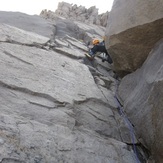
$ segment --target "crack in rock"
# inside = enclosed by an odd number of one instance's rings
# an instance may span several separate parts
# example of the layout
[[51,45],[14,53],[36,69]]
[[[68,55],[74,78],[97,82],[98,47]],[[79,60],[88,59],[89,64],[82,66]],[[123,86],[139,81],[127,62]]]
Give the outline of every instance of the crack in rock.
[[30,63],[25,61],[24,60],[17,57],[13,55],[5,50],[6,51],[2,51],[8,56],[14,58],[26,64],[32,65],[32,66],[34,65]]
[[67,105],[65,103],[61,104],[57,104],[54,106],[49,106],[41,104],[35,102],[29,101],[29,103],[37,106],[43,107],[49,109],[55,109],[61,107],[65,107]]
[[46,42],[42,44],[34,42],[32,44],[22,43],[16,41],[11,39],[7,39],[6,41],[0,41],[2,43],[9,43],[13,44],[26,46],[39,48],[42,49],[47,50],[48,48],[46,47],[49,47],[50,50],[50,40],[49,40]]
[[18,87],[14,85],[9,85],[1,81],[0,80],[0,85],[7,88],[18,91],[32,95],[45,98],[46,99],[55,103],[59,105],[66,106],[66,104],[67,104],[69,103],[59,101],[54,98],[51,96],[47,94],[36,92],[30,90],[26,88],[20,87]]
[[25,163],[27,162],[14,158],[3,158],[0,163]]

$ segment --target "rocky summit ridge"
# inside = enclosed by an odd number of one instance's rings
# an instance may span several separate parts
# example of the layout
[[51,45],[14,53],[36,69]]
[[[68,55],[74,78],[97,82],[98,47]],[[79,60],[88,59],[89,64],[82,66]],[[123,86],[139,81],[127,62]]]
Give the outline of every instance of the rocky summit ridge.
[[109,12],[104,13],[100,14],[98,14],[98,9],[94,6],[93,6],[89,8],[88,9],[83,6],[78,6],[75,4],[71,4],[64,2],[59,2],[58,5],[58,9],[57,7],[56,11],[47,10],[47,9],[41,11],[40,16],[41,16],[47,19],[54,19],[58,16],[60,16],[67,19],[78,21],[88,24],[93,24],[102,26],[106,27],[108,21],[109,13]]

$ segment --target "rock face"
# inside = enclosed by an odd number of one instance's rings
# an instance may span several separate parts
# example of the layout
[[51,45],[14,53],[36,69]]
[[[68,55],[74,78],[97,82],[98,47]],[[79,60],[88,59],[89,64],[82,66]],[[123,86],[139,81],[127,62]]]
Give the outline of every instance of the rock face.
[[100,25],[106,27],[108,18],[109,12],[108,12],[98,15],[98,9],[94,6],[93,6],[88,9],[87,9],[83,6],[79,6],[70,4],[65,2],[60,2],[56,11],[55,12],[44,10],[40,13],[41,16],[47,19],[55,19],[57,15],[58,16],[61,16],[67,19],[79,21],[85,23]]
[[[48,21],[35,16],[30,16],[19,13],[9,13],[1,12],[0,17],[0,70],[1,68],[0,78],[0,163],[43,163],[47,162],[52,163],[58,163],[62,162],[71,163],[115,163],[135,163],[135,155],[131,145],[132,143],[128,126],[118,111],[114,96],[116,88],[116,80],[112,77],[113,73],[108,63],[102,63],[98,57],[92,62],[85,58],[83,54],[87,49],[86,44],[81,40],[77,39],[77,34],[73,35],[72,28],[72,24],[66,23],[67,21],[59,18],[55,21]],[[75,24],[79,29],[82,28],[89,37],[93,37],[96,33],[91,33],[92,29],[96,29],[98,35],[103,34],[101,27],[95,26],[91,26],[80,23]],[[10,19],[5,20],[3,15],[11,15]],[[20,17],[23,17],[24,23],[19,23]],[[42,28],[45,31],[41,34]],[[16,19],[12,21],[11,17]],[[33,26],[32,23],[38,24]],[[62,28],[58,28],[62,24]],[[52,28],[49,32],[49,27]],[[141,156],[144,157],[141,151]]]
[[151,150],[154,156],[157,163],[162,163],[163,161],[163,119],[162,120],[163,114],[162,108],[163,104],[163,65],[162,67],[163,59],[162,55],[163,53],[163,40],[161,40],[155,47],[151,52],[147,59],[141,68],[135,72],[131,74],[126,76],[122,81],[119,88],[119,94],[121,98],[124,103],[124,107],[127,114],[134,125],[136,130],[137,136],[140,140],[147,148]]
[[107,48],[113,59],[116,71],[122,76],[134,71],[139,68],[140,68],[143,63],[147,57],[149,53],[157,41],[158,42],[163,36],[163,0],[146,0],[142,1],[140,0],[136,1],[126,0],[115,0],[111,12],[110,11],[109,23],[106,30],[107,39],[106,40],[106,44]]
[[32,16],[32,18],[31,20],[31,16],[23,13],[15,12],[2,12],[1,10],[0,14],[1,12],[0,18],[0,22],[3,23],[19,28],[27,31],[36,33],[40,35],[42,35],[46,37],[51,38],[53,36],[54,30],[54,23],[49,22],[44,19],[43,18],[36,15]]

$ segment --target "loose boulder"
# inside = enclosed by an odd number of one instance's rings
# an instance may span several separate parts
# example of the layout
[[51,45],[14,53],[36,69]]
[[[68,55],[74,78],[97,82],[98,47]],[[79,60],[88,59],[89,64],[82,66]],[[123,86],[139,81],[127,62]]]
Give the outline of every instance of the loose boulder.
[[115,0],[111,11],[109,17],[109,22],[106,31],[106,43],[107,49],[112,57],[114,62],[115,70],[122,76],[132,72],[141,67],[143,63],[147,57],[149,53],[157,41],[158,42],[163,36],[163,0],[139,0],[135,1],[127,0]]

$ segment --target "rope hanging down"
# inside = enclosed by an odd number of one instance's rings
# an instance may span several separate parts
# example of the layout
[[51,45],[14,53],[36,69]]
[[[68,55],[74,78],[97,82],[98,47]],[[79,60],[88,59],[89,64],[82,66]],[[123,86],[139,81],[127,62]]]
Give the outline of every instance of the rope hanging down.
[[123,108],[120,103],[118,99],[117,93],[118,91],[118,82],[116,79],[116,89],[114,97],[118,107],[119,111],[120,114],[126,123],[129,129],[132,143],[134,152],[135,154],[136,163],[140,163],[137,152],[135,142],[134,130],[132,125],[126,116],[123,110]]

